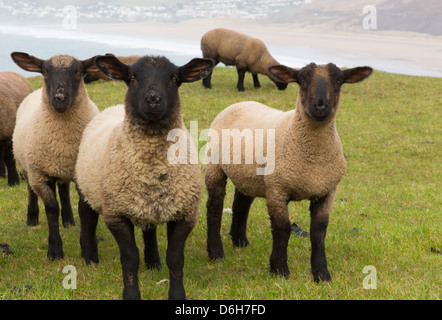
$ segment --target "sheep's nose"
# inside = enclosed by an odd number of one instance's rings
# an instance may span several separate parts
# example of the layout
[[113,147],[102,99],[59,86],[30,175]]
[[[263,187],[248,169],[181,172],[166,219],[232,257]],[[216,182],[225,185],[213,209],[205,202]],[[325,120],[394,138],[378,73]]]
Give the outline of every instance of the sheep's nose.
[[62,88],[58,88],[55,95],[55,100],[59,102],[64,102],[66,99],[64,92],[64,89]]
[[157,103],[161,100],[161,96],[156,91],[152,90],[148,92],[145,98],[146,100],[149,104],[153,104]]
[[319,105],[317,105],[315,106],[316,110],[320,112],[324,111],[327,107],[323,104]]

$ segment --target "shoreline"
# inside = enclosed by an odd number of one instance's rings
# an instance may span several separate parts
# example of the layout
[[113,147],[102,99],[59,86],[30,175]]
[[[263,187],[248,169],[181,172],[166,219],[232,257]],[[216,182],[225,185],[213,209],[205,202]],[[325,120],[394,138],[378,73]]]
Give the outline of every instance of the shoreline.
[[[67,39],[73,34],[76,36],[75,40],[81,41],[81,36],[85,36],[84,41],[96,42],[100,37],[113,39],[121,48],[130,47],[134,42],[142,40],[143,47],[155,50],[163,50],[162,44],[167,45],[164,51],[173,50],[177,53],[181,50],[188,50],[183,54],[201,56],[199,45],[202,35],[213,28],[222,27],[233,29],[264,41],[272,55],[279,58],[278,62],[294,67],[301,67],[306,61],[310,62],[323,63],[333,62],[342,67],[353,67],[359,65],[369,65],[377,69],[388,72],[421,76],[442,77],[442,60],[440,56],[442,49],[442,36],[436,36],[407,32],[398,32],[371,30],[356,30],[350,31],[332,30],[325,28],[311,28],[301,27],[295,24],[260,24],[256,22],[231,19],[197,19],[174,23],[147,22],[89,24],[79,23],[75,30],[64,30],[60,24],[60,28],[54,28],[54,24],[38,25],[22,25],[18,27],[30,30],[55,30],[62,39],[65,33]],[[150,47],[149,39],[156,46]]]
[[[346,57],[356,57],[362,61],[375,62],[379,60],[388,60],[392,62],[409,64],[415,68],[421,68],[434,71],[442,76],[442,60],[440,56],[442,49],[442,37],[406,32],[399,32],[368,30],[345,31],[328,30],[319,28],[301,28],[295,24],[268,24],[260,25],[255,22],[239,21],[228,19],[197,19],[176,23],[141,22],[114,24],[91,24],[79,25],[78,30],[102,33],[110,33],[118,35],[130,35],[138,37],[148,36],[153,37],[166,37],[171,40],[188,40],[198,42],[198,49],[202,35],[213,28],[222,27],[233,29],[251,36],[259,38],[265,42],[271,52],[271,47],[308,47],[329,57],[340,56],[344,62]],[[284,54],[296,57],[296,52],[287,52]]]

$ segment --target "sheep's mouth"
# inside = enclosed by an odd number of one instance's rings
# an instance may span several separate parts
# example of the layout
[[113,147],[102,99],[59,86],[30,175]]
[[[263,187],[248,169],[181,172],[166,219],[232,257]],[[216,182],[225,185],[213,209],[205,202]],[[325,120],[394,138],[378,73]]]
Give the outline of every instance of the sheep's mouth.
[[59,113],[63,113],[67,111],[67,110],[70,106],[70,102],[68,101],[58,102],[60,101],[52,101],[51,105],[55,112]]
[[161,120],[159,119],[163,118],[164,112],[158,111],[156,112],[153,111],[149,112],[145,112],[145,117],[149,120]]

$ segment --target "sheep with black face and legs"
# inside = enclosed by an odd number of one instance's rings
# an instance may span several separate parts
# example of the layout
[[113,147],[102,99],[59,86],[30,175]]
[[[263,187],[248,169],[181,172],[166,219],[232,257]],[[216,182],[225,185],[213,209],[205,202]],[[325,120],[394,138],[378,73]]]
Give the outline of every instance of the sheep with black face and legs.
[[[254,85],[255,89],[261,87],[258,77],[258,74],[269,76],[268,67],[279,63],[272,57],[263,41],[235,31],[223,28],[216,28],[205,33],[201,40],[201,49],[203,57],[215,60],[216,65],[221,62],[228,66],[236,66],[238,76],[237,89],[240,91],[245,91],[244,84],[244,80],[246,72],[252,73]],[[280,82],[278,79],[270,78],[281,91],[287,87],[287,83]],[[211,73],[203,81],[203,85],[207,88],[211,88]]]
[[[373,70],[369,67],[360,67],[342,70],[333,64],[319,65],[312,63],[299,70],[280,65],[269,67],[269,73],[276,79],[287,83],[297,82],[300,88],[295,110],[283,112],[256,102],[241,102],[230,106],[221,112],[214,120],[210,127],[217,133],[211,136],[207,148],[211,161],[206,160],[205,170],[205,180],[208,191],[207,212],[207,246],[209,257],[213,259],[224,258],[224,253],[220,233],[224,197],[227,177],[236,185],[230,235],[235,246],[247,246],[246,227],[249,210],[255,197],[265,198],[271,222],[273,246],[270,258],[270,272],[288,277],[287,248],[291,229],[287,206],[290,201],[310,200],[311,225],[310,234],[312,248],[311,257],[311,268],[315,281],[330,281],[331,277],[327,268],[324,243],[330,214],[338,185],[345,173],[346,165],[340,139],[334,122],[340,104],[341,86],[345,83],[353,83],[361,81],[369,76]],[[254,135],[251,139],[255,149],[274,151],[273,163],[254,160],[246,165],[244,161],[246,147],[240,150],[241,164],[235,164],[228,158],[223,161],[221,157],[225,150],[233,150],[232,139],[224,139],[223,130],[236,129],[240,132],[247,130]],[[263,138],[255,139],[259,129],[263,134]],[[267,139],[270,134],[274,134],[274,141]],[[272,159],[271,155],[267,153],[267,160]],[[273,144],[273,149],[269,148],[269,144]]]
[[[179,68],[164,57],[144,56],[132,65],[126,65],[113,56],[100,56],[95,59],[96,66],[112,79],[125,81],[128,87],[124,104],[108,108],[93,119],[85,130],[81,144],[76,169],[76,181],[80,194],[79,211],[81,223],[80,239],[83,257],[87,263],[98,263],[98,252],[95,234],[99,213],[103,216],[104,221],[118,243],[122,267],[124,288],[123,299],[140,299],[138,283],[139,254],[134,236],[134,226],[142,226],[145,245],[145,262],[148,268],[158,268],[160,264],[156,235],[156,225],[167,223],[168,244],[166,258],[170,276],[169,299],[186,299],[183,283],[184,247],[186,239],[196,223],[199,212],[199,203],[203,184],[200,165],[190,161],[191,153],[196,154],[196,148],[184,126],[178,90],[181,83],[196,81],[207,75],[213,69],[213,61],[208,59],[194,59]],[[171,156],[176,147],[180,150],[186,150],[184,161],[179,163]],[[186,136],[176,142],[168,135],[176,129]]]
[[48,258],[52,260],[63,258],[62,240],[59,231],[59,216],[60,210],[56,195],[56,184],[59,193],[63,226],[66,227],[74,223],[69,191],[70,181],[74,180],[74,172],[79,146],[83,131],[87,124],[99,111],[96,105],[89,99],[83,78],[88,68],[93,65],[94,57],[82,61],[67,55],[58,55],[47,60],[43,60],[25,53],[13,52],[11,56],[15,63],[25,70],[43,74],[44,79],[42,88],[33,92],[24,99],[17,112],[16,124],[13,135],[13,151],[21,172],[28,184],[28,202],[27,225],[34,225],[38,223],[39,210],[38,203],[38,196],[42,199],[45,208],[49,230]]
[[15,125],[17,110],[24,98],[33,91],[33,87],[25,77],[13,72],[0,72],[0,177],[6,176],[6,168],[8,172],[7,179],[8,186],[18,185],[20,181],[16,166],[12,148],[12,137]]

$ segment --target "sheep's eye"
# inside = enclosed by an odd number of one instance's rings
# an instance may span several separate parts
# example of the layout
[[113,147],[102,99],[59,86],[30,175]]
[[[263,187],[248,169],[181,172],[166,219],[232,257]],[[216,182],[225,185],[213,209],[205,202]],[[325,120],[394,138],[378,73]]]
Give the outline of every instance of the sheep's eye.
[[42,75],[46,78],[48,76],[48,72],[47,69],[43,69]]
[[172,82],[176,84],[178,84],[178,79],[176,75],[173,75],[171,79]]
[[341,80],[337,80],[336,85],[338,87],[340,87],[342,84]]
[[76,73],[76,77],[79,78],[83,77],[82,76],[82,72],[78,70]]
[[135,76],[133,75],[132,74],[129,78],[130,82],[135,82],[136,80]]

